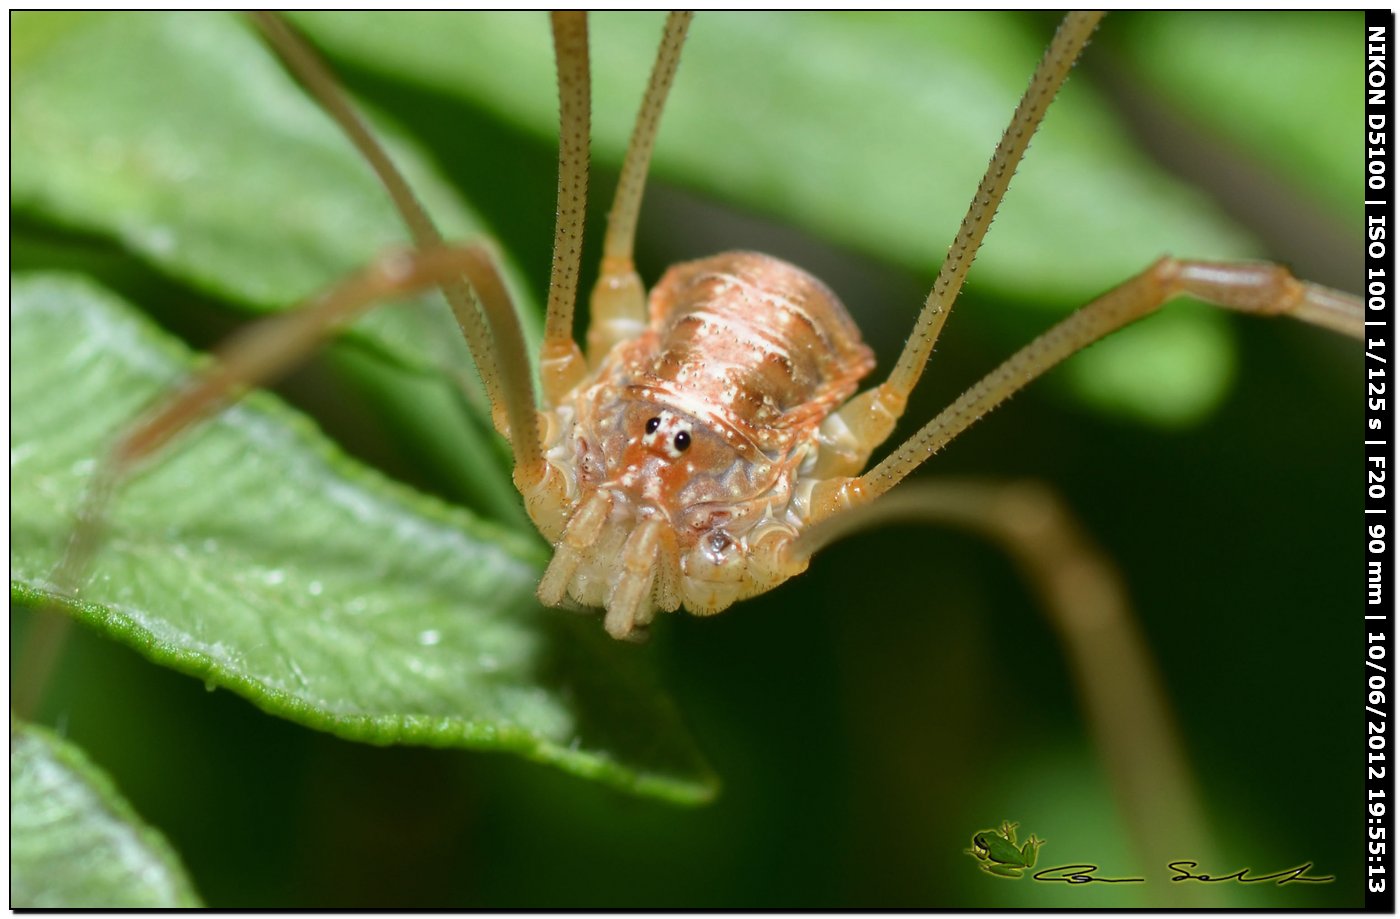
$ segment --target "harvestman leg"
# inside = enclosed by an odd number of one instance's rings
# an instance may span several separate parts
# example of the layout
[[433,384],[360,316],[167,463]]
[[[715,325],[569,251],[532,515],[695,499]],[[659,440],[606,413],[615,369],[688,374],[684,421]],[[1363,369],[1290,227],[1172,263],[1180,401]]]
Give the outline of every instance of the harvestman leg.
[[633,257],[639,215],[646,179],[664,104],[678,68],[682,47],[694,13],[673,12],[668,15],[652,72],[630,139],[612,206],[609,212],[600,275],[592,292],[587,340],[589,366],[596,367],[616,343],[637,338],[646,328],[645,290],[635,268]]
[[[442,246],[442,236],[395,165],[316,53],[284,22],[271,13],[252,13],[253,20],[287,68],[316,99],[337,124],[372,168],[419,248]],[[491,405],[491,416],[498,430],[532,431],[532,426],[524,420],[533,416],[533,388],[524,389],[500,377],[525,354],[525,340],[518,323],[494,340],[473,289],[460,279],[450,279],[441,287],[474,360]],[[517,464],[522,460],[521,448],[530,449],[511,438]]]
[[[1180,851],[1206,852],[1205,824],[1158,672],[1138,627],[1124,586],[1112,566],[1060,499],[1039,483],[964,479],[913,482],[902,488],[898,500],[877,502],[817,524],[803,536],[825,545],[859,531],[895,522],[909,521],[957,527],[980,534],[1005,549],[1034,588],[1054,630],[1058,633],[1079,685],[1081,702],[1135,839],[1146,850],[1139,853],[1145,864],[1163,864]],[[1172,852],[1154,850],[1163,844],[1174,847]]]
[[[553,486],[541,451],[533,386],[519,320],[490,249],[480,243],[449,249],[402,176],[317,56],[286,24],[272,14],[258,13],[252,17],[286,65],[319,101],[370,164],[410,230],[418,252],[382,255],[372,266],[284,314],[255,324],[221,348],[216,363],[157,405],[130,427],[100,464],[82,502],[75,528],[52,579],[59,594],[75,594],[101,538],[107,507],[122,482],[176,436],[218,411],[249,387],[273,378],[314,348],[327,335],[390,297],[437,286],[443,290],[471,351],[492,407],[493,424],[511,439],[517,484],[526,495],[538,495]],[[61,646],[66,617],[47,616],[38,621],[17,667],[15,710],[22,714],[32,711]],[[564,61],[577,61],[576,45],[584,48],[583,67],[586,74],[586,18],[565,12],[552,18],[562,86],[567,80]],[[572,259],[576,287],[578,253],[576,248],[563,259]],[[559,286],[561,272],[557,267],[550,285]],[[572,208],[582,211],[582,190]],[[583,91],[586,136],[587,82]]]
[[[551,13],[560,103],[560,137],[555,238],[544,338],[541,351],[541,383],[546,406],[552,406],[572,387],[584,370],[582,356],[572,337],[572,311],[576,297],[586,210],[590,100],[587,17],[583,12]],[[466,337],[492,405],[493,424],[512,441],[515,462],[514,481],[533,517],[548,529],[545,510],[561,507],[565,485],[555,469],[542,459],[539,416],[522,333],[513,308],[483,329],[479,307],[487,305],[473,297],[471,287],[458,281],[443,288]],[[376,171],[420,247],[434,244],[441,239],[406,183],[314,53],[280,19],[264,14],[255,18],[290,69],[321,102]]]
[[[876,500],[973,423],[1049,369],[1100,338],[1154,312],[1178,296],[1187,295],[1219,307],[1260,316],[1287,315],[1360,338],[1364,327],[1362,304],[1355,298],[1321,286],[1298,281],[1282,266],[1259,263],[1219,263],[1163,258],[1139,275],[1091,302],[1041,335],[969,389],[865,475],[853,477],[835,477],[819,483],[812,491],[810,521],[814,522]],[[804,537],[798,540],[798,555],[809,555],[821,547],[819,541]]]
[[[480,293],[491,333],[499,332],[501,314],[515,316],[490,252],[477,244],[454,247],[437,247],[384,254],[368,267],[287,312],[253,324],[221,346],[210,365],[164,396],[129,427],[100,462],[80,505],[74,530],[50,581],[59,596],[75,595],[101,539],[109,503],[123,482],[177,437],[229,405],[250,387],[272,379],[295,364],[333,332],[387,301],[466,276]],[[51,614],[38,618],[19,658],[13,682],[15,711],[22,717],[32,714],[66,633],[68,617]]]
[[672,11],[667,18],[658,53],[626,153],[605,236],[603,264],[590,301],[587,361],[573,338],[573,312],[583,234],[589,136],[589,63],[586,32],[561,44],[556,30],[561,108],[559,174],[559,218],[556,225],[555,260],[541,356],[542,389],[546,409],[555,406],[571,391],[617,342],[634,338],[646,327],[645,291],[632,259],[642,195],[664,103],[678,67],[681,50],[693,13]]
[[863,469],[872,451],[890,435],[920,377],[994,215],[1031,140],[1081,52],[1105,13],[1101,12],[1070,12],[1060,24],[997,146],[938,275],[889,380],[856,396],[823,424],[824,453],[813,475],[849,475]]
[[[1070,13],[1059,27],[993,156],[897,364],[886,382],[857,396],[822,425],[824,451],[814,474],[825,477],[850,476],[863,468],[872,451],[890,435],[920,377],[983,238],[1035,131],[1103,13]],[[1074,330],[1081,347],[1154,310],[1178,294],[1194,296],[1223,307],[1264,315],[1287,314],[1358,337],[1363,327],[1359,300],[1328,289],[1295,281],[1282,267],[1254,264],[1218,264],[1164,259],[1138,277],[1083,310],[1097,315]],[[932,423],[899,451],[903,465],[896,467],[892,457],[854,484],[841,486],[841,495],[833,495],[834,484],[817,487],[826,502],[814,511],[816,520],[850,503],[863,503],[886,490],[929,455],[910,446],[933,427]],[[1048,347],[1050,339],[1072,333],[1059,325],[1025,350]],[[1018,356],[993,375],[1011,372]],[[981,414],[1000,401],[979,405]],[[997,385],[991,377],[978,387]],[[1062,351],[1059,361],[1078,348]],[[1018,386],[1004,391],[1002,399]]]
[[591,126],[591,81],[586,13],[554,13],[552,20],[557,66],[560,117],[555,237],[540,363],[542,397],[546,408],[554,407],[587,374],[583,356],[573,337],[573,313],[576,300],[585,226]]
[[[1176,296],[1189,295],[1228,309],[1264,315],[1286,314],[1359,337],[1363,328],[1362,307],[1356,298],[1297,280],[1281,267],[1266,264],[1193,262],[1164,258],[1137,277],[1114,289],[1045,333],[962,396],[890,456],[863,476],[851,477],[863,467],[871,452],[890,435],[921,375],[982,240],[1032,136],[1103,13],[1069,13],[1059,27],[1001,139],[896,366],[886,382],[857,396],[822,425],[823,453],[813,474],[827,478],[811,491],[810,523],[877,498],[979,417],[1044,371],[1101,337],[1152,312]],[[820,546],[804,537],[796,563]]]
[[[572,337],[575,276],[568,279],[569,296],[553,296],[566,285],[552,286],[541,359],[542,390],[546,408],[555,406],[569,394],[619,341],[633,339],[646,328],[645,291],[632,259],[642,195],[664,103],[678,67],[681,50],[693,13],[673,11],[667,18],[657,56],[629,142],[607,226],[602,267],[591,297],[586,360]],[[560,218],[557,225],[555,271],[560,271],[560,252],[574,253],[572,269],[575,274],[583,229],[582,189],[586,187],[589,137],[588,94],[589,65],[586,42],[558,46],[561,110],[559,177]],[[623,566],[628,572],[608,599],[605,626],[615,637],[642,638],[635,626],[644,626],[651,620],[645,612],[634,620],[628,611],[648,608],[644,601],[659,576],[658,606],[671,611],[680,606],[680,593],[674,577],[676,540],[653,518],[639,526],[620,549]],[[599,491],[572,515],[555,540],[555,552],[536,592],[544,605],[557,606],[567,602],[567,587],[586,551],[596,540],[612,507],[610,497]],[[565,208],[576,190],[579,206],[565,221]]]
[[[1162,697],[1117,579],[1055,500],[983,485],[960,492],[929,485],[906,486],[899,500],[871,504],[971,424],[1042,373],[1094,341],[1158,309],[1179,295],[1189,295],[1228,309],[1260,315],[1288,315],[1359,337],[1363,328],[1363,309],[1356,298],[1294,279],[1285,269],[1273,265],[1194,262],[1165,258],[1050,329],[978,383],[868,473],[853,477],[893,428],[919,378],[983,236],[1031,136],[1101,15],[1069,14],[1058,30],[997,150],[896,367],[887,382],[860,395],[825,423],[819,473],[830,477],[811,490],[808,507],[809,528],[788,548],[779,564],[795,573],[822,547],[853,529],[901,516],[953,523],[975,529],[1006,545],[1044,597],[1076,667],[1085,701],[1110,766],[1126,798],[1136,838],[1147,849],[1158,839],[1201,839],[1199,813]],[[1168,824],[1182,831],[1180,837],[1161,832]],[[1176,806],[1166,815],[1153,802]],[[1018,504],[1033,510],[1028,518],[1015,509]],[[1161,853],[1144,852],[1151,860],[1162,862]]]
[[68,592],[75,587],[98,541],[107,503],[124,480],[180,435],[224,408],[250,388],[275,378],[304,357],[331,334],[379,305],[466,275],[488,304],[488,318],[510,306],[490,252],[477,244],[385,253],[369,266],[288,311],[249,326],[218,349],[213,363],[164,396],[124,431],[98,467],[79,512],[79,522],[54,578],[56,585]]

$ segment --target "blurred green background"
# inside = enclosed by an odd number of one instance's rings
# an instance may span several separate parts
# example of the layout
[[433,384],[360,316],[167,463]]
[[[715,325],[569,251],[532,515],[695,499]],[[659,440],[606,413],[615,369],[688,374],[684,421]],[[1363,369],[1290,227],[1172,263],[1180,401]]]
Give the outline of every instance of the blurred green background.
[[[1168,871],[1136,863],[1075,698],[1073,676],[1031,595],[1003,554],[967,534],[907,526],[862,535],[830,548],[803,577],[712,620],[669,616],[638,654],[650,658],[725,785],[717,803],[693,811],[637,799],[508,756],[350,744],[264,715],[239,698],[155,667],[107,639],[76,629],[40,718],[80,745],[181,855],[206,902],[218,906],[822,907],[1143,906],[1165,903]],[[1334,884],[1212,888],[1200,902],[1216,906],[1341,907],[1361,905],[1359,662],[1359,501],[1350,487],[1359,349],[1334,335],[1294,324],[1241,321],[1185,306],[1144,326],[1138,345],[1092,353],[999,409],[920,473],[1035,479],[1054,487],[1121,570],[1178,716],[1222,860],[1216,873],[1314,863]],[[1056,317],[1165,252],[1204,257],[1263,255],[1289,263],[1300,276],[1352,290],[1359,275],[1360,15],[1177,14],[1110,17],[1069,84],[1066,120],[1037,139],[900,431],[912,429]],[[728,248],[759,248],[806,266],[833,285],[888,368],[1055,17],[698,17],[681,69],[642,219],[641,274],[653,281],[668,263]],[[301,19],[357,96],[418,144],[516,262],[528,301],[543,301],[553,206],[552,101],[545,20]],[[17,267],[77,266],[135,300],[200,348],[216,343],[258,296],[228,291],[161,261],[139,237],[86,222],[47,193],[19,190],[11,225]],[[351,344],[283,388],[353,453],[424,489],[471,502],[470,488],[339,393],[344,365],[377,357]],[[591,212],[601,219],[646,69],[660,17],[594,17],[599,137]],[[971,835],[1009,818],[1047,841],[1041,865],[1094,860],[1109,875],[1147,875],[1147,885],[1084,889],[988,878],[964,852]],[[46,19],[16,51],[15,74],[45,54]],[[968,86],[925,83],[927,67],[970,73]],[[31,618],[22,609],[11,618],[16,649]]]

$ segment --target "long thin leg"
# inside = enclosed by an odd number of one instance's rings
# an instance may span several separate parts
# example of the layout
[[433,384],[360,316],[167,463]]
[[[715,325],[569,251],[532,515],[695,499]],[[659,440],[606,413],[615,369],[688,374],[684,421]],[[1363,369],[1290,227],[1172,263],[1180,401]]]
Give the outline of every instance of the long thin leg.
[[583,355],[573,337],[573,314],[577,295],[585,222],[589,163],[590,121],[590,66],[586,12],[556,12],[551,14],[556,60],[560,118],[555,239],[541,357],[541,385],[545,408],[556,406],[587,372]]
[[588,361],[595,367],[617,342],[636,337],[646,326],[645,291],[633,263],[635,237],[646,177],[664,105],[678,67],[682,48],[693,14],[689,12],[672,12],[668,17],[649,82],[629,143],[613,204],[609,214],[600,276],[592,292],[588,338]]
[[1359,299],[1324,287],[1299,281],[1281,266],[1255,263],[1216,263],[1162,258],[1143,273],[1098,298],[1041,335],[969,389],[869,472],[856,478],[838,477],[819,483],[812,491],[810,520],[815,522],[846,508],[869,503],[886,492],[973,423],[1041,374],[1091,343],[1128,324],[1154,312],[1178,296],[1187,295],[1226,309],[1263,316],[1287,315],[1360,338],[1364,328],[1363,308]]
[[1056,495],[1037,483],[962,479],[912,483],[903,488],[898,501],[877,502],[810,528],[796,546],[805,555],[854,532],[901,520],[968,528],[1006,548],[1038,595],[1052,627],[1058,634],[1077,680],[1082,704],[1145,864],[1164,864],[1179,851],[1205,852],[1207,827],[1165,693],[1121,580],[1105,557]]
[[[291,310],[251,325],[220,348],[213,362],[150,408],[127,429],[101,463],[80,507],[77,525],[52,580],[60,593],[72,594],[78,587],[101,537],[107,507],[115,491],[128,476],[176,437],[227,406],[247,389],[283,373],[334,332],[383,302],[466,276],[481,294],[492,334],[514,314],[490,251],[477,244],[386,253],[368,267]],[[517,478],[537,483],[544,477],[546,465],[535,442],[533,455],[517,462]],[[512,372],[529,376],[528,366],[521,365]]]
[[861,466],[869,453],[891,433],[924,369],[989,226],[1035,131],[1104,13],[1100,12],[1071,12],[1060,24],[994,153],[931,290],[896,365],[886,382],[858,396],[839,412],[839,425],[849,430],[858,446],[856,462]]
[[[492,408],[493,422],[501,433],[509,432],[517,468],[531,465],[539,454],[533,382],[528,374],[512,373],[513,368],[528,367],[523,333],[515,313],[490,317],[470,286],[458,277],[444,277],[441,287],[469,347]],[[276,15],[256,12],[250,16],[290,71],[324,107],[376,173],[420,250],[441,246],[444,240],[400,172],[376,139],[333,76],[309,46]]]

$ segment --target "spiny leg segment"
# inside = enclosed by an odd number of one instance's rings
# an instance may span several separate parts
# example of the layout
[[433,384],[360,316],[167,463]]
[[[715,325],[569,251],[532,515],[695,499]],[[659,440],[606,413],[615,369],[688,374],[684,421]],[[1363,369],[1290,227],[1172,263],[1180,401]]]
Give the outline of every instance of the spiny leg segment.
[[[516,470],[535,471],[543,464],[536,427],[533,382],[529,374],[523,332],[507,294],[504,303],[483,303],[461,278],[447,278],[441,286],[470,350],[490,402],[494,424],[503,433],[509,430]],[[296,32],[275,15],[261,12],[250,14],[268,42],[294,76],[315,97],[373,169],[420,249],[442,245],[444,240],[408,184],[319,57]]]
[[1262,316],[1288,315],[1359,337],[1364,329],[1360,302],[1338,292],[1296,280],[1284,267],[1270,264],[1197,262],[1163,258],[1143,273],[1107,293],[1048,330],[967,391],[883,461],[860,478],[859,491],[869,495],[869,501],[888,490],[967,427],[1041,374],[1095,341],[1161,308],[1176,297],[1187,295],[1219,307]]
[[589,365],[594,368],[617,342],[636,338],[646,327],[645,290],[633,262],[636,233],[645,183],[664,105],[678,68],[682,49],[694,13],[673,11],[668,16],[645,94],[629,142],[612,207],[609,211],[600,276],[592,292],[587,346]]
[[[559,207],[553,276],[564,280],[552,285],[541,362],[544,408],[553,408],[565,400],[616,343],[638,336],[646,327],[645,290],[632,262],[637,226],[646,177],[664,105],[675,75],[692,14],[677,11],[668,15],[655,61],[629,143],[609,217],[601,271],[590,302],[587,360],[572,337],[574,298],[582,239],[589,125],[589,61],[584,21],[555,27],[560,99]],[[680,590],[675,577],[676,555],[675,538],[654,517],[637,526],[618,547],[620,572],[606,599],[605,628],[616,637],[640,640],[651,617],[654,592],[661,608],[671,610],[680,606]],[[598,491],[560,524],[554,555],[541,581],[537,594],[547,606],[566,603],[568,588],[586,555],[595,549],[613,506],[608,495]]]
[[582,379],[587,370],[583,356],[573,336],[573,314],[577,296],[586,214],[591,126],[591,73],[586,12],[554,12],[551,17],[555,51],[560,114],[555,237],[540,363],[542,396],[545,408],[556,406]]
[[[861,394],[828,419],[823,427],[824,455],[817,472],[826,478],[812,489],[807,518],[812,523],[875,500],[987,412],[1042,373],[1098,339],[1153,312],[1177,296],[1191,296],[1224,308],[1260,315],[1288,315],[1359,338],[1363,327],[1362,306],[1355,297],[1295,279],[1282,267],[1268,264],[1196,262],[1165,258],[1050,329],[979,382],[870,471],[856,476],[873,450],[889,435],[924,367],[986,231],[1030,139],[1103,13],[1070,13],[1061,24],[999,144],[895,369],[885,383]],[[792,548],[792,568],[800,570],[825,541],[809,532],[799,538]]]
[[[1048,330],[979,381],[871,470],[858,477],[835,477],[817,485],[812,491],[810,520],[817,521],[846,509],[869,503],[884,494],[973,423],[1048,370],[1095,341],[1155,311],[1178,296],[1190,296],[1222,308],[1262,316],[1287,315],[1360,338],[1364,327],[1362,303],[1354,297],[1317,285],[1298,281],[1282,266],[1260,263],[1220,263],[1163,258],[1138,276],[1103,295]],[[797,556],[808,557],[821,548],[822,540],[808,532],[793,547]]]
[[997,146],[894,370],[886,382],[856,396],[828,421],[828,430],[841,431],[842,455],[832,469],[849,474],[861,470],[873,450],[888,437],[905,408],[910,394],[919,380],[984,237],[1033,136],[1104,13],[1100,12],[1071,12],[1060,24]]
[[647,173],[664,105],[675,75],[692,13],[672,11],[667,18],[657,56],[629,143],[608,221],[602,268],[590,302],[587,362],[573,338],[573,313],[583,235],[589,135],[589,64],[585,22],[556,30],[560,104],[559,212],[556,230],[554,271],[541,360],[545,408],[557,406],[617,342],[635,337],[646,327],[645,290],[632,262],[637,225]]

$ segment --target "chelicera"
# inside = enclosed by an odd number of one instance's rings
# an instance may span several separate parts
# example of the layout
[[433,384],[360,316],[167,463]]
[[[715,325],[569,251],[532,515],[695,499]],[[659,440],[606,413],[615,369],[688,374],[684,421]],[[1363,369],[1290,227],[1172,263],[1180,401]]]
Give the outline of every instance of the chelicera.
[[1224,308],[1262,315],[1285,314],[1360,337],[1362,305],[1351,296],[1296,280],[1279,265],[1163,259],[1057,324],[997,368],[867,472],[869,457],[889,436],[925,366],[985,233],[1034,132],[1098,22],[1099,14],[1069,14],[1057,31],[988,167],[901,356],[885,381],[859,391],[875,360],[844,306],[822,282],[796,266],[755,252],[729,252],[674,266],[647,292],[633,265],[632,251],[647,164],[691,16],[671,14],[627,154],[609,221],[600,278],[591,295],[586,347],[572,340],[587,181],[590,108],[587,20],[581,13],[552,17],[559,81],[561,138],[555,245],[538,385],[531,379],[521,327],[488,247],[444,245],[404,181],[327,71],[295,35],[274,17],[257,19],[273,46],[374,167],[411,230],[415,248],[392,254],[284,316],[265,322],[223,351],[221,362],[148,413],[124,435],[100,472],[59,582],[74,579],[94,541],[106,496],[132,467],[248,385],[267,379],[302,356],[326,334],[392,295],[432,285],[443,288],[480,371],[498,431],[511,442],[516,483],[533,523],[555,549],[537,592],[544,604],[604,607],[606,631],[618,638],[638,638],[660,610],[712,615],[805,571],[813,554],[843,532],[900,512],[896,502],[878,500],[928,457],[1031,380],[1094,341],[1186,294]]

